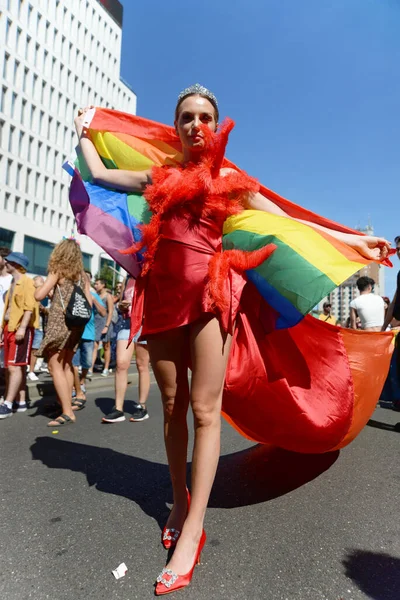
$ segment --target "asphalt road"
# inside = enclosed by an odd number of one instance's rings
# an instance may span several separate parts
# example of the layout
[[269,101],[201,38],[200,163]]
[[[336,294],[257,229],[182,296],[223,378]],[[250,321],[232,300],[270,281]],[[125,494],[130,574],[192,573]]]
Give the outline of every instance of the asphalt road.
[[[222,454],[206,520],[208,541],[190,587],[177,595],[188,600],[355,600],[400,600],[400,549],[399,458],[400,434],[389,428],[367,427],[356,441],[340,453],[306,456],[249,444],[224,422],[222,438]],[[161,433],[162,419],[157,390],[153,384],[149,405],[150,419],[142,423],[100,424],[101,415],[114,403],[107,391],[100,397],[91,397],[75,425],[58,428],[58,434],[46,427],[47,418],[36,409],[0,422],[1,549],[0,592],[1,600],[145,600],[153,597],[153,584],[167,557],[160,543],[160,529],[166,520],[171,494]],[[400,414],[378,408],[373,419],[390,425],[400,421]],[[124,561],[129,569],[125,577],[115,581],[111,571]],[[127,411],[136,393],[133,387],[128,390]]]

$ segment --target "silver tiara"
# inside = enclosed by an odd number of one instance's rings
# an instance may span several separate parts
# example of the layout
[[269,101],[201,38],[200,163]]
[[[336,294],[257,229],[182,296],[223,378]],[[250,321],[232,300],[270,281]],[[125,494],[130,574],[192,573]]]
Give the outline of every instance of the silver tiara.
[[200,94],[205,96],[213,102],[218,107],[218,102],[216,96],[209,90],[203,86],[197,83],[181,91],[178,97],[178,103],[187,96],[191,95]]

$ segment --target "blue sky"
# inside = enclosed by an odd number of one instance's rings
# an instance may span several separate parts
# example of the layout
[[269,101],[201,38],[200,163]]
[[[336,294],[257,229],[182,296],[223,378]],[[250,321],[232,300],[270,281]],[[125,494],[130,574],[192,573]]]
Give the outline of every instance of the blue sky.
[[[211,89],[218,98],[222,115],[231,117],[237,122],[228,146],[229,158],[280,194],[312,210],[352,227],[364,226],[370,218],[377,235],[382,235],[391,240],[400,233],[399,205],[400,199],[400,118],[400,2],[396,0],[336,0],[330,3],[319,0],[178,0],[138,2],[125,0],[122,53],[122,75],[132,86],[138,97],[137,114],[171,124],[177,95],[181,89],[197,81]],[[398,264],[386,274],[386,293],[392,295]]]

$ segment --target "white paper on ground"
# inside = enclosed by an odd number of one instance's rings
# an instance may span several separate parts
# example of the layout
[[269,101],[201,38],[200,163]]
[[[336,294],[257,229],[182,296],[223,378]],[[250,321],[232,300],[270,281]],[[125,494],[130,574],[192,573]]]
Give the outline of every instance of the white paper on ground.
[[118,579],[125,576],[127,570],[128,570],[125,564],[126,563],[121,563],[116,569],[112,571],[113,575],[114,575],[115,579]]

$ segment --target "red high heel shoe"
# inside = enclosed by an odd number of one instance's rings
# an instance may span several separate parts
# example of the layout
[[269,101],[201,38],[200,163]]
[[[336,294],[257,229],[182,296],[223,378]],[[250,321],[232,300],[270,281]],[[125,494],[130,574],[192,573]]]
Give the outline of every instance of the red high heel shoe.
[[193,576],[193,573],[196,565],[200,563],[201,553],[206,541],[206,533],[203,529],[193,566],[187,574],[183,575],[179,575],[175,573],[170,569],[164,568],[157,578],[155,593],[157,596],[172,593],[189,585]]
[[[167,550],[176,545],[177,542],[181,533],[180,531],[173,528],[164,527],[161,536],[161,542],[165,549]],[[190,492],[186,487],[187,495],[187,503],[188,509],[187,507],[188,513],[190,506]]]

